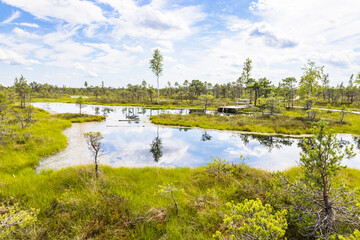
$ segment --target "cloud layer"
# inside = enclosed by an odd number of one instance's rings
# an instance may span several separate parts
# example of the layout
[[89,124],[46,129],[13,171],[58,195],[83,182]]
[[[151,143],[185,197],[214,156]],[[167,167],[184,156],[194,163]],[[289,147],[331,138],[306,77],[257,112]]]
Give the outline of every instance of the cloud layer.
[[148,62],[154,48],[159,48],[165,56],[165,70],[161,83],[198,79],[214,83],[222,83],[236,80],[240,74],[243,62],[248,56],[254,61],[253,77],[267,76],[275,83],[283,78],[291,76],[300,77],[303,64],[310,58],[320,65],[326,65],[325,71],[329,72],[332,85],[348,80],[350,74],[360,72],[360,33],[357,28],[360,24],[360,2],[356,0],[333,1],[323,0],[316,1],[260,0],[237,6],[219,8],[219,2],[190,1],[187,5],[167,0],[153,0],[149,2],[130,0],[98,0],[94,1],[84,0],[35,0],[30,3],[25,0],[2,0],[1,7],[7,10],[8,15],[0,20],[0,67],[4,84],[10,84],[15,76],[26,72],[28,79],[38,81],[42,80],[54,84],[82,86],[85,79],[95,86],[105,80],[108,85],[117,86],[140,83],[144,78],[152,84],[154,78],[148,68]]

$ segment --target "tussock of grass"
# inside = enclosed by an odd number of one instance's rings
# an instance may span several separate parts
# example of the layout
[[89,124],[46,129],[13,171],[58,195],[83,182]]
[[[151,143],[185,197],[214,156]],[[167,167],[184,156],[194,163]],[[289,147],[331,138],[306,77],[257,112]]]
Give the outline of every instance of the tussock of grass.
[[76,123],[93,122],[98,122],[103,121],[107,118],[103,116],[85,114],[79,115],[81,114],[69,113],[63,113],[61,114],[55,114],[54,117],[71,121],[72,123]]

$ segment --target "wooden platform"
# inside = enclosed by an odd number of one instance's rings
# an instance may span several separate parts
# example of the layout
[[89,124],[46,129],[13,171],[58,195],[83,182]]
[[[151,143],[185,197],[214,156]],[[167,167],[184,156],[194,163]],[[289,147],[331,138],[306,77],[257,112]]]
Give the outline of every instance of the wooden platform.
[[248,105],[239,105],[237,106],[222,106],[218,107],[218,112],[233,113],[238,111],[239,110],[244,109],[252,107]]

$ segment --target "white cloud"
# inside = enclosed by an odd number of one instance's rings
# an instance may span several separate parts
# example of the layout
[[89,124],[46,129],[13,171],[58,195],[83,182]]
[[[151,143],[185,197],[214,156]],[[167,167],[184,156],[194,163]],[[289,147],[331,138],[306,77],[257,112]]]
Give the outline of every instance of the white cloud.
[[129,46],[125,44],[123,46],[125,50],[130,51],[128,52],[140,53],[144,52],[144,50],[140,45],[136,46]]
[[97,78],[98,76],[99,75],[95,72],[91,70],[89,70],[80,63],[76,62],[78,63],[74,63],[73,66],[76,69],[84,72],[87,74],[84,76],[91,78]]
[[40,39],[41,37],[35,34],[30,33],[26,31],[24,31],[24,30],[17,27],[15,27],[12,31],[13,33],[17,35],[17,37],[25,38],[30,39]]
[[82,64],[78,63],[74,63],[73,65],[75,69],[83,71],[86,71],[86,69]]
[[14,51],[8,49],[2,48],[0,45],[0,61],[4,62],[8,64],[15,65],[26,65],[39,63],[38,61],[30,59],[27,59]]
[[18,11],[15,12],[8,18],[1,22],[1,24],[6,24],[10,23],[14,20],[20,17],[21,13]]
[[68,23],[77,24],[90,24],[94,22],[103,22],[107,19],[103,15],[101,8],[97,6],[91,2],[87,1],[73,0],[64,0],[60,1],[56,0],[40,0],[32,1],[30,5],[28,0],[3,0],[4,3],[20,8],[24,10],[41,19],[49,20],[54,18],[67,21]]
[[96,78],[98,77],[98,74],[92,71],[90,71],[89,70],[88,75],[87,77]]
[[241,19],[235,16],[225,16],[224,18],[226,22],[227,28],[231,31],[239,31],[247,28],[253,24],[248,20],[246,19]]
[[162,51],[160,52],[169,53],[174,52],[174,49],[173,42],[168,40],[156,40],[158,41],[154,41],[159,44],[160,44],[160,47],[157,47]]
[[115,27],[113,33],[115,38],[120,39],[124,36],[141,37],[167,39],[180,39],[184,38],[192,33],[191,26],[195,23],[204,19],[206,15],[201,10],[199,6],[179,7],[171,9],[167,7],[169,1],[153,1],[149,4],[141,6],[138,6],[135,1],[131,0],[122,1],[106,0],[98,0],[98,1],[109,5],[113,7],[120,16],[109,18],[109,23]]
[[19,23],[18,25],[24,26],[27,27],[35,28],[39,28],[39,25],[38,25],[34,23],[27,23],[23,22],[25,23]]

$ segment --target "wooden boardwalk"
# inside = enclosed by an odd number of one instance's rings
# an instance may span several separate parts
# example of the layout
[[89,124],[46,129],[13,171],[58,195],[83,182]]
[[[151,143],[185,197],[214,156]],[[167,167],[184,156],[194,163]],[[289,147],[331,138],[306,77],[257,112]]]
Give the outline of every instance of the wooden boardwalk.
[[243,109],[251,107],[247,105],[240,105],[238,106],[222,106],[218,107],[218,112],[222,112],[227,113],[238,112],[236,111]]
[[253,105],[251,104],[250,103],[250,99],[237,99],[234,106],[222,106],[218,107],[218,111],[220,112],[229,113],[235,113],[239,110],[242,109],[249,108]]

